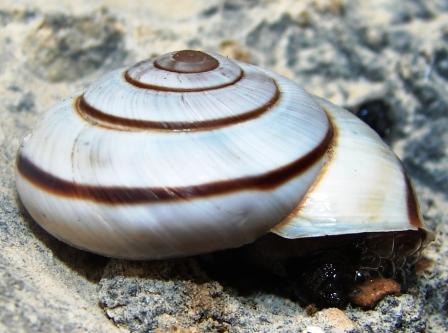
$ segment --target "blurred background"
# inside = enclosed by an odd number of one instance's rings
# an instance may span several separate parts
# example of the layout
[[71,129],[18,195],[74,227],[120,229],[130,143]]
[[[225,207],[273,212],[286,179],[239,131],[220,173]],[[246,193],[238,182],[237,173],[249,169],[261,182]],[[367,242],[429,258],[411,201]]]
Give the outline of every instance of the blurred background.
[[[23,1],[1,0],[0,7],[0,237],[2,249],[0,256],[0,331],[17,332],[59,331],[64,332],[101,332],[118,330],[143,332],[174,327],[189,327],[190,331],[301,331],[312,325],[326,328],[330,332],[392,332],[444,332],[448,330],[448,229],[445,224],[448,210],[448,89],[448,0],[379,0],[373,1],[339,0],[173,0],[155,1],[43,0]],[[427,251],[427,263],[409,295],[388,298],[374,311],[364,312],[357,309],[325,311],[311,317],[297,305],[262,292],[248,297],[237,295],[211,280],[207,284],[190,282],[190,275],[180,277],[171,264],[137,264],[93,256],[68,247],[51,238],[32,222],[16,202],[13,175],[15,153],[21,139],[48,108],[63,98],[79,93],[86,85],[110,70],[167,52],[186,48],[215,51],[230,57],[269,68],[296,81],[311,93],[322,96],[354,112],[372,126],[402,159],[416,185],[426,221],[437,234],[437,240]],[[184,297],[168,303],[171,287]],[[175,263],[191,271],[192,262],[185,260]],[[198,294],[203,296],[197,305],[191,298]]]

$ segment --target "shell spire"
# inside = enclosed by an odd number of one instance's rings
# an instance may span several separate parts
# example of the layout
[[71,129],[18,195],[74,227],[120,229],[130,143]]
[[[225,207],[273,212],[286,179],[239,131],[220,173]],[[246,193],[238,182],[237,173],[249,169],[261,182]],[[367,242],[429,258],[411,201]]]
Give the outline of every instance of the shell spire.
[[183,50],[181,51],[173,52],[165,54],[157,58],[154,62],[154,66],[160,69],[177,73],[196,73],[207,72],[215,69],[220,66],[218,60],[204,52],[192,50]]

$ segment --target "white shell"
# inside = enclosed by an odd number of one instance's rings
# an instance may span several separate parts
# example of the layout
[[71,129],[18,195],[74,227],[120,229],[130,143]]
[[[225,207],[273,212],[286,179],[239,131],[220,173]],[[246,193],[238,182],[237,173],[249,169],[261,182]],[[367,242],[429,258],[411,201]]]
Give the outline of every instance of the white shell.
[[[420,225],[417,207],[409,214],[410,189],[399,162],[373,131],[349,113],[320,99],[316,100],[290,80],[263,69],[210,54],[217,64],[214,68],[203,71],[181,73],[154,65],[160,60],[141,62],[127,70],[114,71],[89,87],[83,96],[65,101],[50,110],[23,143],[18,154],[17,188],[22,202],[35,220],[51,234],[77,247],[108,256],[138,259],[183,256],[239,246],[253,241],[270,230],[286,238],[294,238],[346,233],[415,229]],[[173,57],[174,53],[160,57]]]

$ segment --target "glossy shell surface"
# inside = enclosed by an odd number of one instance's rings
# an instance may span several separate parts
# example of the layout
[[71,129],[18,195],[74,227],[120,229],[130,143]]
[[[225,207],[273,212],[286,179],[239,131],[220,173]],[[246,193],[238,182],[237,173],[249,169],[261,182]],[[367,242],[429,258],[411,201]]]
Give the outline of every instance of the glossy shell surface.
[[421,223],[413,192],[398,160],[373,131],[349,113],[325,101],[311,96],[293,82],[275,73],[214,54],[195,51],[181,51],[166,54],[154,60],[143,61],[129,68],[114,71],[93,84],[80,96],[65,100],[50,110],[24,140],[17,157],[17,187],[21,200],[34,219],[51,234],[76,247],[109,256],[139,259],[155,259],[188,255],[235,247],[251,242],[270,230],[286,238],[293,238],[361,232],[417,229]]

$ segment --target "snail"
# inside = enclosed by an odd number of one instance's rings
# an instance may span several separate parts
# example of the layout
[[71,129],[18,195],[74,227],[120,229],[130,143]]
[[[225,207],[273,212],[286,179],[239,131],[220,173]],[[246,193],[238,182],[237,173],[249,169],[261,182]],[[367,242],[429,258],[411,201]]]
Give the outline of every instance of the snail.
[[[333,249],[335,243],[356,239],[356,245],[371,243],[363,248],[363,266],[372,265],[371,260],[385,258],[400,268],[419,254],[430,233],[425,229],[411,183],[399,160],[374,131],[349,112],[321,98],[310,95],[295,83],[271,71],[211,53],[191,50],[183,50],[162,55],[110,73],[89,87],[79,96],[65,100],[50,110],[24,140],[18,151],[16,181],[20,199],[34,220],[55,237],[78,248],[111,257],[134,259],[160,259],[193,255],[234,248],[251,243],[296,243],[285,250],[302,257],[312,250]],[[276,245],[269,255],[277,256],[283,245]]]

